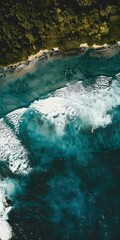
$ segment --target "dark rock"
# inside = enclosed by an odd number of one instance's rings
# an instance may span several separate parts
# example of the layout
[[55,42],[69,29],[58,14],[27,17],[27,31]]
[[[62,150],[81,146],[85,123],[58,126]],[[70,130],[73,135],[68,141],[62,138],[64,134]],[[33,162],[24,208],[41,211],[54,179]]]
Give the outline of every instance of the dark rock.
[[6,199],[6,203],[9,205],[13,204],[12,203],[12,200],[10,199]]

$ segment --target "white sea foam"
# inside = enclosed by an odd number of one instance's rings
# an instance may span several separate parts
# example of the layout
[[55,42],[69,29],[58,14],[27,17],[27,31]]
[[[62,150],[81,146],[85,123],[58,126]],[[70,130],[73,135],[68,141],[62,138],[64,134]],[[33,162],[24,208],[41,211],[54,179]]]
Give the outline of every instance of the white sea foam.
[[[54,130],[59,136],[64,134],[68,122],[72,122],[74,126],[79,129],[91,129],[91,131],[99,127],[104,127],[112,122],[113,112],[112,114],[113,109],[120,105],[120,74],[117,74],[115,79],[108,77],[102,76],[97,78],[96,82],[90,86],[84,86],[84,83],[80,82],[73,84],[75,85],[69,84],[65,87],[58,90],[45,99],[39,100],[32,103],[28,109],[24,108],[16,110],[7,115],[4,119],[0,119],[0,159],[7,162],[8,166],[13,173],[19,173],[24,174],[29,172],[30,168],[27,150],[25,148],[18,137],[20,124],[24,119],[25,113],[31,113],[28,124],[27,129],[29,132],[33,127],[33,123],[37,124],[36,129],[32,129],[39,135],[41,130],[43,135],[47,134],[51,141],[56,139],[52,138],[52,134],[49,129],[49,122],[54,126]],[[7,223],[8,214],[11,209],[12,208],[5,205],[6,191],[8,195],[12,193],[8,190],[13,191],[16,186],[14,183],[9,184],[2,181],[0,184],[0,199],[1,197],[0,206],[0,240],[7,240],[11,238],[12,232],[8,222]],[[39,120],[39,118],[36,119],[37,121],[34,120],[32,114],[32,109],[34,114],[36,110],[36,113],[41,117],[43,117],[43,126]],[[41,124],[41,127],[37,126]]]
[[[5,190],[6,186],[5,182],[4,184],[3,182],[3,186],[2,183],[0,183],[0,239],[3,240],[7,240],[11,239],[12,235],[12,231],[10,226],[8,222],[7,223],[8,217],[8,213],[10,212],[11,208],[11,207],[6,205],[6,194],[7,194]],[[7,189],[8,187],[10,192],[10,190],[9,185],[7,185]]]
[[[9,121],[2,119],[0,119],[0,160],[5,161],[7,162],[9,167],[12,172],[16,173],[20,173],[24,174],[30,171],[29,163],[27,150],[23,147],[21,142],[18,138],[14,129],[11,129],[9,125]],[[13,120],[14,118],[14,112],[13,114]]]
[[12,231],[10,226],[8,222],[7,221],[3,221],[1,222],[0,223],[0,239],[3,240],[7,240],[11,239],[12,235]]
[[8,200],[10,197],[11,201],[14,196],[15,196],[16,190],[17,189],[19,189],[21,192],[21,189],[19,185],[19,181],[18,183],[17,180],[9,179],[11,178],[7,178],[3,180],[0,180],[0,240],[10,240],[13,234],[12,233],[12,229],[9,223],[8,222],[9,217],[9,213],[12,209],[12,205],[11,207],[7,202],[7,198]]
[[[11,171],[19,173],[26,173],[30,170],[27,150],[23,146],[17,136],[19,132],[19,125],[22,118],[23,114],[31,109],[37,110],[38,114],[42,114],[44,118],[50,122],[54,125],[54,129],[59,135],[64,134],[65,128],[70,120],[77,128],[81,129],[89,129],[93,130],[99,127],[104,127],[112,122],[112,116],[113,118],[112,110],[120,104],[120,87],[119,74],[117,74],[116,79],[112,79],[109,77],[102,76],[97,78],[96,82],[93,85],[85,87],[82,82],[75,83],[74,85],[69,85],[56,91],[47,98],[33,102],[28,109],[24,108],[16,110],[7,115],[5,119],[0,119],[0,159],[8,162]],[[42,131],[46,134],[46,131]],[[77,124],[76,119],[78,119]],[[29,126],[32,128],[32,125]]]
[[[47,135],[50,140],[56,141],[49,129],[49,122],[54,126],[54,130],[57,134],[59,136],[64,134],[68,122],[72,122],[74,127],[76,127],[80,130],[81,129],[91,129],[91,131],[99,127],[104,127],[112,122],[112,116],[113,118],[112,110],[120,104],[120,74],[117,74],[115,79],[103,76],[97,78],[96,82],[93,85],[85,87],[83,82],[79,82],[74,84],[75,85],[69,84],[67,86],[56,91],[47,98],[33,102],[28,109],[24,108],[18,109],[8,114],[4,119],[0,119],[0,159],[7,162],[8,166],[13,173],[18,173],[25,174],[30,171],[30,165],[28,157],[28,153],[18,137],[19,133],[19,127],[22,121],[24,121],[24,115],[27,111],[32,113],[32,110],[37,111],[37,114],[43,117],[43,125],[35,127],[38,135],[42,132],[43,135]],[[6,196],[10,196],[14,191],[17,186],[13,181],[11,182],[7,180],[0,182],[0,240],[9,240],[12,235],[12,231],[10,226],[8,222],[8,215],[12,207],[6,205]],[[32,114],[28,121],[27,131],[32,130],[34,121]],[[35,124],[40,125],[40,121],[36,121]],[[48,121],[48,124],[44,121]]]
[[[30,171],[30,167],[29,162],[27,150],[26,150],[17,136],[19,127],[19,124],[20,118],[26,109],[21,109],[13,111],[4,118],[0,119],[0,159],[1,161],[6,163],[6,165],[0,166],[2,169],[4,173],[4,179],[6,180],[1,180],[0,183],[0,240],[7,240],[11,239],[12,235],[12,230],[7,220],[8,220],[8,215],[12,208],[11,206],[7,205],[6,200],[8,198],[15,194],[15,189],[21,188],[19,187],[21,186],[16,186],[17,182],[14,181],[16,180],[11,180],[8,178],[10,173],[9,170],[14,173],[19,174],[26,174]],[[8,165],[8,169],[7,168]]]
[[22,108],[18,109],[12,112],[7,115],[7,119],[10,125],[11,123],[14,128],[15,133],[18,133],[19,132],[19,128],[20,120],[23,114],[26,110],[26,108]]
[[36,101],[32,104],[31,104],[30,108],[34,108],[38,111],[45,115],[47,119],[49,119],[56,127],[57,131],[63,132],[66,125],[66,121],[69,119],[73,120],[79,117],[81,124],[80,128],[90,128],[93,130],[99,127],[104,127],[111,123],[113,115],[110,112],[116,107],[120,104],[120,94],[119,90],[120,88],[118,79],[119,75],[116,76],[117,80],[112,80],[112,78],[103,76],[99,77],[94,84],[90,87],[84,87],[82,82],[79,82],[73,85],[69,85],[59,90],[55,91],[54,95],[46,99]]

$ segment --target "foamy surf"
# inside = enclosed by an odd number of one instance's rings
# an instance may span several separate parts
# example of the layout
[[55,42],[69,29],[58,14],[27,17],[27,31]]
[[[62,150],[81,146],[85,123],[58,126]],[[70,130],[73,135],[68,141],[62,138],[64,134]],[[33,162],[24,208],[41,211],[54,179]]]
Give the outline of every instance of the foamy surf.
[[0,181],[0,239],[3,240],[7,240],[11,239],[12,235],[12,230],[10,224],[8,223],[9,213],[11,211],[12,207],[7,204],[7,198],[9,198],[13,191],[14,187],[14,185],[9,181]]
[[113,118],[112,112],[120,103],[120,96],[119,91],[120,87],[119,78],[119,75],[112,79],[111,77],[101,76],[97,78],[95,83],[88,87],[84,87],[84,82],[78,82],[73,85],[71,84],[54,92],[49,98],[43,100],[35,101],[29,108],[34,108],[46,116],[51,122],[56,124],[56,128],[60,129],[59,124],[61,125],[61,129],[64,128],[67,120],[67,118],[73,120],[77,118],[82,122],[79,128],[88,128],[95,129],[99,127],[105,127],[112,122],[112,116]]
[[[69,57],[60,60],[47,62],[41,69],[37,66],[35,72],[18,79],[8,79],[1,84],[0,95],[0,177],[0,240],[42,239],[49,240],[51,232],[52,234],[52,239],[94,239],[94,229],[98,226],[99,231],[95,233],[98,239],[106,240],[107,235],[109,240],[116,239],[118,220],[118,211],[113,210],[118,207],[117,181],[119,166],[120,132],[119,124],[120,118],[120,90],[119,57],[117,56],[115,60],[108,60],[109,68],[98,58],[89,62],[89,57],[84,55],[82,59],[78,57]],[[114,238],[110,236],[111,230]],[[112,191],[113,197],[110,196]]]

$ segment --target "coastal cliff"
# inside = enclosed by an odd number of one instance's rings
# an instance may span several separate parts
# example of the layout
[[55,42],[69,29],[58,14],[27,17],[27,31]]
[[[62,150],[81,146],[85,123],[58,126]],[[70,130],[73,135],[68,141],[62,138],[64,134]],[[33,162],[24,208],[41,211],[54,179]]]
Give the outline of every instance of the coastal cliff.
[[40,50],[45,48],[50,49],[54,47],[54,46],[58,46],[61,50],[68,51],[77,49],[83,43],[88,43],[89,47],[95,43],[100,45],[105,43],[112,44],[120,40],[120,0],[110,0],[106,1],[102,0],[36,0],[16,0],[18,1],[12,0],[2,0],[0,3],[0,65],[4,66],[13,63],[23,60],[27,59],[29,55],[34,54]]

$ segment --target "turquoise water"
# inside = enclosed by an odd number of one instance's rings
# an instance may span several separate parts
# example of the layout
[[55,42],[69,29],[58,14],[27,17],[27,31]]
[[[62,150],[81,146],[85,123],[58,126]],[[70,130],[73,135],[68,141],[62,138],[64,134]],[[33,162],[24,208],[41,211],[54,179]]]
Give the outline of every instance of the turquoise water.
[[1,240],[9,240],[7,239],[20,240],[28,239],[35,240],[104,240],[119,240],[120,207],[120,196],[119,192],[120,172],[120,54],[108,59],[92,57],[91,51],[84,55],[73,55],[64,57],[52,58],[45,61],[36,63],[34,67],[23,73],[9,74],[0,80],[0,161],[0,192],[2,201],[0,207],[0,236]]

